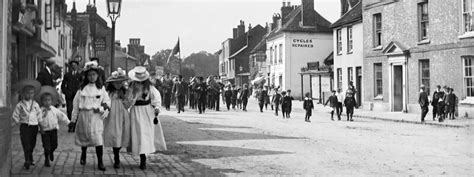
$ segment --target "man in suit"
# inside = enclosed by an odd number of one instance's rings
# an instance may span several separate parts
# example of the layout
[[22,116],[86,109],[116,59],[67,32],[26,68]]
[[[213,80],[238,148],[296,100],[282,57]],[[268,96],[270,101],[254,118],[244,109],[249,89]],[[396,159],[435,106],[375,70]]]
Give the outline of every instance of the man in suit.
[[170,78],[170,74],[168,72],[163,79],[162,81],[163,87],[164,99],[164,103],[166,110],[170,111],[171,99],[171,95],[173,83]]
[[183,78],[182,75],[179,75],[178,80],[173,86],[172,91],[175,95],[177,100],[176,99],[177,104],[176,106],[179,114],[182,110],[184,113],[185,96],[187,91],[187,87],[186,83],[183,82]]
[[53,60],[46,60],[46,64],[45,68],[44,68],[39,72],[37,78],[35,79],[41,83],[41,86],[50,86],[55,87],[53,75],[53,71],[52,69],[54,65],[55,64]]
[[423,84],[420,89],[420,92],[418,102],[421,108],[421,121],[422,123],[425,122],[425,116],[426,116],[428,112],[428,108],[429,104],[428,95],[425,91],[425,87]]
[[[69,61],[70,70],[64,76],[63,83],[62,81],[61,88],[62,91],[65,95],[66,101],[67,115],[70,120],[73,107],[73,100],[75,96],[75,95],[79,88],[82,81],[82,76],[80,71],[79,70],[79,65],[78,61],[71,61],[70,63]],[[69,132],[74,132],[74,131],[73,127],[70,127],[68,131]]]
[[199,77],[198,79],[198,83],[195,85],[195,89],[194,89],[197,93],[198,106],[199,114],[205,113],[206,104],[206,100],[207,90],[208,87],[203,77]]

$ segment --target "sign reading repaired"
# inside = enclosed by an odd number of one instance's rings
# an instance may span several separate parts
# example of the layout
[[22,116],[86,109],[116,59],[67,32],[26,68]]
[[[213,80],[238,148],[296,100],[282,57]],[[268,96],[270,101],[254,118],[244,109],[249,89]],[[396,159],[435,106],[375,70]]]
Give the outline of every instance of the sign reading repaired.
[[292,42],[292,47],[305,48],[312,48],[314,47],[313,40],[311,39],[294,39],[292,40],[293,44]]

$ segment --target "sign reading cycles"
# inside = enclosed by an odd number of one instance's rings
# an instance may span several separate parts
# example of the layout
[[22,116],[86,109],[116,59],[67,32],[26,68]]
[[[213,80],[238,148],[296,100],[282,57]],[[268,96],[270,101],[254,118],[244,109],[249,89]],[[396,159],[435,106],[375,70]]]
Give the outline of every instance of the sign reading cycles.
[[311,39],[293,39],[292,42],[292,47],[305,48],[314,48],[313,40]]

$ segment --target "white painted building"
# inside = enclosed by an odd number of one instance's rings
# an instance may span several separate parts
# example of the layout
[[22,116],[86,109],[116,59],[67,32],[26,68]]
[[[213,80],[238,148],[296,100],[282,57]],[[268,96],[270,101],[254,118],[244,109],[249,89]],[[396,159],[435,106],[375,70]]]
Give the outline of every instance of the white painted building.
[[334,41],[333,45],[334,55],[334,70],[333,74],[335,90],[341,89],[344,94],[347,90],[350,82],[352,82],[358,92],[355,96],[358,103],[361,104],[362,96],[364,87],[363,86],[362,74],[363,58],[363,35],[362,12],[362,6],[360,2],[353,6],[347,1],[342,1],[347,3],[348,11],[343,13],[340,19],[331,25],[333,29],[333,37]]
[[302,84],[309,83],[310,78],[302,78],[299,73],[306,67],[308,62],[318,62],[323,63],[323,61],[332,51],[332,45],[333,41],[332,34],[332,30],[328,21],[314,10],[314,0],[302,0],[302,6],[292,6],[288,3],[282,7],[282,16],[274,16],[274,21],[272,25],[272,30],[267,38],[267,62],[270,73],[270,84],[276,87],[280,86],[284,90],[291,90],[293,98],[301,98],[303,93],[310,92],[310,84]]

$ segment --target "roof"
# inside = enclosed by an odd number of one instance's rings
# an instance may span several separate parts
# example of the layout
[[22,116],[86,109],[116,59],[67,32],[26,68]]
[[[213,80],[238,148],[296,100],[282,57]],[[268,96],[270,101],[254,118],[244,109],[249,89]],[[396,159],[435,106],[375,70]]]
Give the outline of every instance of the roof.
[[344,25],[349,24],[360,21],[362,21],[362,3],[359,3],[347,12],[339,19],[331,25],[331,28],[337,28]]
[[241,52],[245,50],[248,46],[247,45],[243,47],[231,55],[229,58],[233,58],[240,54]]
[[265,37],[253,48],[255,49],[252,49],[250,53],[253,54],[251,53],[256,53],[260,51],[261,51],[265,52],[266,50],[266,39]]
[[241,35],[237,38],[233,40],[230,55],[232,55],[228,58],[232,58],[238,55],[246,49],[247,49],[251,50],[254,44],[249,44],[249,40],[248,36],[257,35],[262,34],[263,32],[262,37],[265,32],[265,27],[264,29],[261,25],[257,25],[245,33]]
[[328,55],[330,56],[328,56],[324,59],[324,63],[326,66],[330,66],[333,65],[334,61],[334,57],[333,56],[334,52],[332,52]]
[[274,30],[268,35],[268,38],[271,38],[280,34],[284,32],[297,32],[318,33],[332,33],[332,29],[330,27],[331,23],[318,13],[319,12],[314,11],[315,15],[316,26],[314,27],[303,27],[300,25],[302,14],[301,16],[302,10],[302,6],[299,6],[289,14],[288,15],[285,19],[286,23],[281,25],[283,26]]

